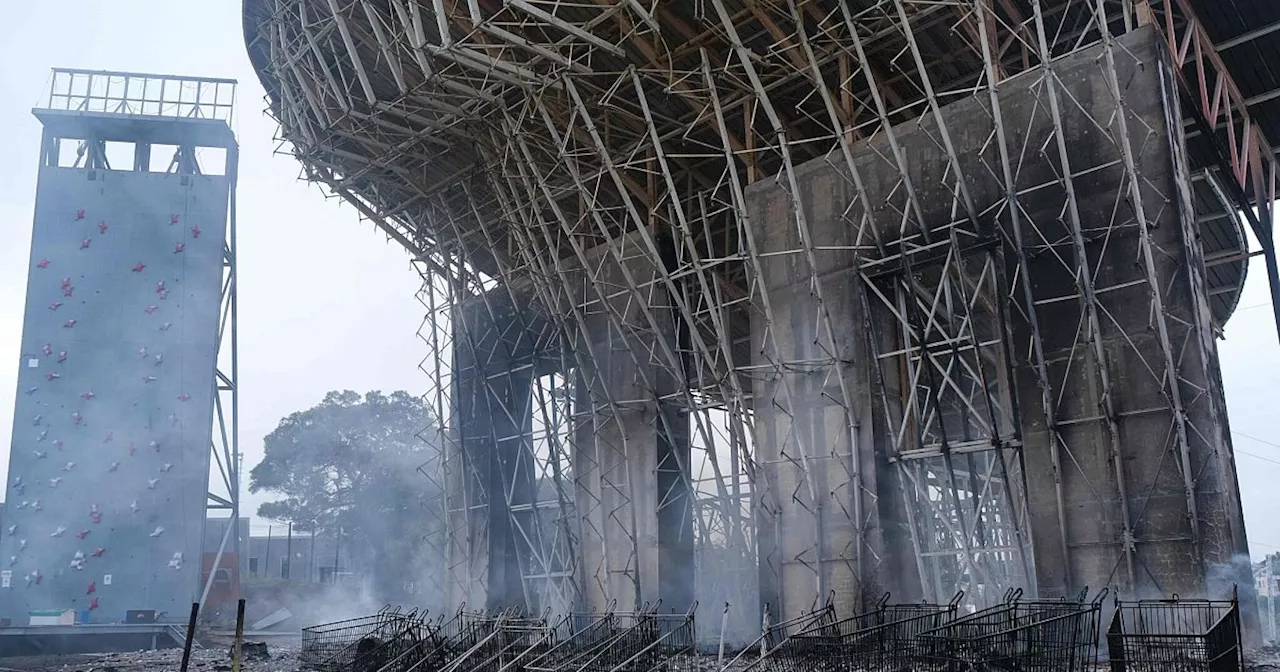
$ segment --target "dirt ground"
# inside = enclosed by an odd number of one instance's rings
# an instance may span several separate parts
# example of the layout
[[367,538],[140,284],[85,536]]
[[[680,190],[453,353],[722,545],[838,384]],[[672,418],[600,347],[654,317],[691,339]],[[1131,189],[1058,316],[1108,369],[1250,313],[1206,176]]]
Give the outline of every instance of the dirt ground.
[[[0,658],[0,672],[178,672],[180,668],[181,649],[104,654],[52,656],[29,658]],[[270,658],[265,660],[247,658],[242,665],[243,672],[296,672],[299,646],[296,642],[276,643],[268,643]],[[189,669],[193,672],[230,672],[229,642],[209,642],[207,647],[193,651]],[[1273,649],[1265,652],[1256,652],[1251,663],[1246,665],[1246,672],[1280,672],[1280,650]],[[691,665],[691,669],[714,670],[715,658],[706,655],[707,665]],[[1109,668],[1100,665],[1099,672]]]
[[[167,650],[98,654],[50,656],[23,658],[0,658],[0,672],[180,672],[182,649]],[[240,669],[244,672],[294,672],[297,668],[298,642],[268,642],[268,658],[264,660],[246,657]],[[193,650],[188,670],[192,672],[231,672],[231,660],[229,656],[230,642],[208,637],[204,647]]]

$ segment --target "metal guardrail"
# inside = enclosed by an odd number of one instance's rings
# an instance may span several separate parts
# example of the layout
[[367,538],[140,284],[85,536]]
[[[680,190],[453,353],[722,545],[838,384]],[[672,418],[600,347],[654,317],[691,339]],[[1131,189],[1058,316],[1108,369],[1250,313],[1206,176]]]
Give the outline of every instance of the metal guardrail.
[[230,79],[162,75],[126,72],[55,68],[52,73],[47,109],[64,111],[221,120],[231,124],[234,110],[237,81]]

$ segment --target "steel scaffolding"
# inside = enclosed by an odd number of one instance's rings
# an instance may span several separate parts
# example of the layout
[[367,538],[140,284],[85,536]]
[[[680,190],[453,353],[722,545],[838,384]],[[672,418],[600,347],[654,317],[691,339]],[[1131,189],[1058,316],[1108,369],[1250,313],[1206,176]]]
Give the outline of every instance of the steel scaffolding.
[[[972,606],[992,606],[1009,587],[1036,588],[1022,438],[1029,410],[1048,431],[1058,513],[1056,530],[1036,529],[1035,544],[1058,546],[1068,579],[1083,540],[1072,538],[1062,481],[1080,448],[1063,427],[1090,426],[1100,430],[1124,507],[1145,494],[1127,492],[1121,428],[1129,418],[1117,405],[1116,339],[1161,392],[1154,412],[1169,422],[1165,442],[1184,484],[1191,545],[1203,544],[1203,470],[1234,475],[1213,338],[1236,306],[1249,257],[1261,253],[1277,292],[1271,230],[1278,179],[1274,151],[1187,0],[581,0],[248,0],[245,37],[289,149],[307,170],[412,253],[423,280],[425,361],[444,455],[422,469],[444,495],[432,505],[441,596],[456,603],[500,592],[488,563],[514,553],[526,608],[563,613],[612,600],[638,610],[649,578],[644,514],[692,521],[697,601],[739,605],[732,628],[760,630],[761,572],[782,576],[792,596],[772,616],[789,619],[835,590],[846,614],[882,594],[871,578],[899,570],[868,537],[869,522],[885,505],[861,464],[863,409],[874,406],[900,493],[921,596],[940,603],[961,589]],[[1144,173],[1139,154],[1163,136],[1141,122],[1121,76],[1140,58],[1118,40],[1141,29],[1160,35],[1164,55],[1135,67],[1163,69],[1179,86],[1160,102],[1183,137],[1170,144],[1181,173],[1176,193],[1159,192]],[[812,228],[799,176],[811,161],[839,174],[840,243]],[[1145,509],[1120,511],[1116,537],[1087,541],[1116,549],[1118,584],[1139,586]],[[747,185],[778,184],[794,202],[789,236],[781,242],[754,217]],[[976,158],[959,152],[948,104],[979,100],[992,128]],[[1096,49],[1099,78],[1092,106],[1075,98],[1053,64],[1087,48]],[[1136,276],[1116,286],[1099,279],[1110,237],[1132,237]],[[1109,180],[1114,202],[1109,221],[1086,221],[1075,193],[1099,179]],[[1027,86],[1038,102],[1019,128],[1006,127],[1000,91]],[[916,184],[906,132],[926,133],[937,182]],[[1084,114],[1106,150],[1080,160],[1064,118]],[[1168,308],[1168,259],[1177,260],[1197,308],[1189,313]],[[1185,249],[1166,249],[1150,232],[1173,208],[1183,213]],[[1107,295],[1140,287],[1140,336]],[[1031,268],[1068,279],[1071,293],[1047,296]],[[1087,380],[1098,407],[1068,404],[1062,390]],[[849,367],[853,340],[878,364],[862,374]],[[1051,315],[1054,346],[1089,369],[1073,369],[1045,352]],[[1063,196],[1049,216],[1027,203],[1046,190]],[[657,451],[637,437],[636,416],[657,427]],[[1022,365],[1034,378],[1035,400],[1015,393]],[[1001,198],[982,203],[973,192],[980,181],[997,183]],[[771,279],[781,264],[802,279],[784,289]],[[1030,155],[1053,169],[1028,187]],[[491,548],[494,524],[510,530],[511,547]],[[691,452],[660,449],[685,433]],[[812,315],[794,308],[801,293],[818,308]],[[838,277],[830,262],[838,256],[855,280]],[[1239,509],[1230,487],[1215,506]],[[713,634],[722,624],[702,618],[698,627]],[[861,322],[844,319],[848,300]],[[871,375],[868,395],[854,378]]]

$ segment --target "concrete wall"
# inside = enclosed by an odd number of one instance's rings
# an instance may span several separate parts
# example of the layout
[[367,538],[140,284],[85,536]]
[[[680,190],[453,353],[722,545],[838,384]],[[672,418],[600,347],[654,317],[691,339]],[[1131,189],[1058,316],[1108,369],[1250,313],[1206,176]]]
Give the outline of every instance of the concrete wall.
[[[1177,196],[1184,188],[1180,128],[1169,129],[1165,92],[1174,90],[1153,31],[1143,29],[1125,37],[1115,59],[1155,252],[1154,270],[1173,347],[1185,417],[1195,429],[1184,444],[1193,470],[1199,538],[1193,539],[1168,380],[1153,314],[1152,289],[1146,282],[1122,158],[1113,139],[1118,129],[1115,103],[1101,72],[1101,47],[1083,50],[1055,63],[1076,199],[1086,240],[1086,269],[1098,292],[1103,358],[1096,358],[1082,323],[1086,305],[1076,288],[1062,171],[1052,138],[1044,75],[1035,71],[1003,84],[999,96],[1005,135],[1013,155],[1026,256],[1049,376],[1045,382],[1037,378],[1030,328],[1014,271],[1017,257],[989,99],[984,95],[949,104],[942,112],[966,183],[984,225],[999,225],[1005,296],[1014,296],[1011,353],[1025,463],[1036,580],[1041,595],[1070,595],[1082,588],[1118,587],[1124,596],[1221,594],[1224,581],[1205,577],[1232,575],[1233,557],[1247,551],[1223,415],[1212,341],[1203,362],[1192,329],[1205,297],[1188,283],[1188,273],[1204,273],[1187,255],[1194,244]],[[844,368],[857,387],[854,412],[875,435],[859,443],[860,463],[883,466],[885,439],[867,400],[870,364],[861,344],[869,321],[886,324],[885,315],[865,315],[859,305],[852,252],[824,252],[816,257],[827,294],[822,305],[808,291],[809,265],[799,254],[774,257],[765,265],[763,283],[772,294],[775,322],[753,325],[753,336],[765,342],[762,359],[804,359],[816,351],[849,363]],[[854,162],[866,187],[865,200],[858,199],[842,157],[835,155],[798,167],[799,198],[813,238],[821,245],[848,245],[865,213],[887,240],[896,239],[908,202],[886,136],[853,145]],[[953,209],[956,168],[948,161],[931,115],[895,128],[925,222],[936,229],[964,216]],[[791,418],[763,403],[780,395],[775,387],[757,388],[757,446],[766,465],[806,432],[836,432],[836,419],[804,420],[804,431],[776,429],[830,403],[834,395],[818,396],[819,376],[795,374]],[[771,181],[751,187],[752,219],[766,251],[799,248],[788,186]],[[791,545],[807,546],[813,525],[797,501],[781,501],[761,518],[761,550],[788,559]],[[865,469],[862,475],[881,505],[897,495],[893,476]],[[789,493],[796,483],[795,468],[785,463],[765,470],[772,492]],[[823,310],[839,336],[833,344],[810,330]],[[784,597],[794,585],[787,569],[769,568]],[[1112,383],[1114,425],[1105,415],[1103,371]],[[1066,529],[1060,532],[1054,478],[1061,482]],[[813,586],[803,571],[795,570],[796,592],[812,594]],[[1122,503],[1127,505],[1133,529],[1132,543],[1122,532]],[[1064,467],[1057,475],[1051,463],[1054,431]],[[1135,573],[1127,575],[1124,547],[1133,543]],[[769,527],[792,532],[778,542],[766,538]],[[1042,404],[1041,383],[1050,385],[1051,409]],[[882,509],[884,530],[897,519]],[[899,579],[915,580],[904,563]],[[1112,426],[1120,455],[1113,460]],[[863,260],[877,258],[867,247]]]
[[[5,571],[12,571],[11,586],[0,591],[0,615],[23,624],[30,609],[86,609],[97,599],[96,619],[113,622],[128,609],[154,609],[183,620],[197,594],[206,499],[224,233],[227,220],[228,178],[42,167],[38,183],[29,281],[21,351],[21,359],[7,494],[9,510],[0,549]],[[83,567],[72,566],[78,552],[83,554]],[[34,571],[41,575],[40,583],[28,582]]]

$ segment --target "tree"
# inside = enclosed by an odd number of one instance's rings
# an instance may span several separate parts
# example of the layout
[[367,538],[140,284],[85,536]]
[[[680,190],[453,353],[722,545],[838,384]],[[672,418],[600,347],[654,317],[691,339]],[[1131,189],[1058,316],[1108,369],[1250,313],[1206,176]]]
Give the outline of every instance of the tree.
[[284,498],[262,504],[257,511],[261,517],[292,523],[295,529],[322,535],[342,535],[345,548],[369,575],[378,600],[396,602],[404,601],[403,587],[431,569],[421,566],[422,548],[430,517],[423,515],[422,502],[435,494],[426,491],[431,482],[415,470],[440,450],[418,438],[433,422],[432,413],[421,400],[400,390],[387,396],[375,390],[362,396],[352,391],[329,392],[316,407],[286,416],[275,430],[264,439],[266,457],[250,471],[249,492],[277,492]]

